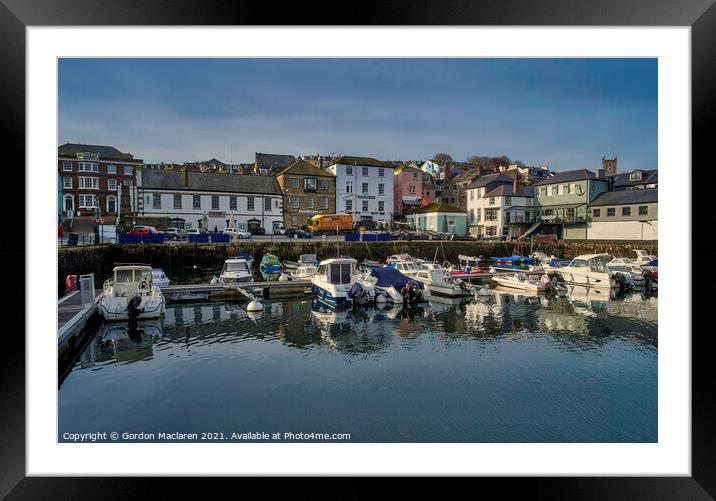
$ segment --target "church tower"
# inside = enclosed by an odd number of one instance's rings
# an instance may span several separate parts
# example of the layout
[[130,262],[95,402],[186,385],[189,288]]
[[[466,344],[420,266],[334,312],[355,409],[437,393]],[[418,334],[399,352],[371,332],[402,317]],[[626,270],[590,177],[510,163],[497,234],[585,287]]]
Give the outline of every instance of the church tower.
[[616,156],[612,159],[602,158],[602,168],[606,177],[615,176],[617,173],[617,158]]

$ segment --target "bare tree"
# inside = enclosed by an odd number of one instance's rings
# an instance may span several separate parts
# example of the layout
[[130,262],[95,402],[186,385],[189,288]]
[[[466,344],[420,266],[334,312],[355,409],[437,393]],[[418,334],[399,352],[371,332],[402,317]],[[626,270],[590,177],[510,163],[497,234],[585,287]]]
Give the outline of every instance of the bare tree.
[[436,162],[441,163],[453,162],[453,159],[451,155],[447,153],[442,152],[440,153],[435,154],[432,160]]

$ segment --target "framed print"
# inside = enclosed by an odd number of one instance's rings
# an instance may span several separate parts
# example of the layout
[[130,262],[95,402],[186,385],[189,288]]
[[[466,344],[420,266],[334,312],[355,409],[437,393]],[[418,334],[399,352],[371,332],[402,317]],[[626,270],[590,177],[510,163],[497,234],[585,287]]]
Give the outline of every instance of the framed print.
[[550,2],[539,10],[517,1],[505,8],[470,2],[371,7],[357,14],[351,25],[336,25],[326,18],[292,17],[290,8],[265,20],[264,7],[183,2],[104,9],[103,2],[2,2],[0,13],[4,51],[4,130],[13,159],[26,167],[9,171],[23,186],[24,246],[11,221],[4,248],[11,270],[22,260],[27,270],[13,281],[25,292],[25,338],[7,335],[2,492],[10,498],[124,496],[140,485],[122,478],[80,479],[59,477],[212,476],[530,476],[514,486],[565,496],[709,499],[713,494],[713,417],[704,336],[692,336],[693,316],[708,296],[692,289],[691,262],[708,263],[709,247],[692,252],[692,233],[708,233],[692,219],[691,203],[709,199],[691,188],[692,162],[707,163],[707,124],[713,113],[714,8],[710,2],[602,4]]

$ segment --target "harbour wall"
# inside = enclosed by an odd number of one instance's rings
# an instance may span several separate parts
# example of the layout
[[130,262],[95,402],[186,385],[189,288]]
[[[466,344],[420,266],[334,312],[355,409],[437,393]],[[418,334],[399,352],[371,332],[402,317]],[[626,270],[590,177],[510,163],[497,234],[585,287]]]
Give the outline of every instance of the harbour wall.
[[[459,254],[486,257],[511,255],[516,249],[514,242],[469,241],[400,241],[378,242],[323,242],[319,239],[290,242],[253,241],[226,244],[118,244],[72,247],[59,247],[58,252],[58,289],[60,294],[64,293],[65,275],[95,273],[96,287],[101,287],[103,281],[111,276],[112,268],[118,263],[144,263],[163,268],[170,276],[175,276],[195,267],[199,268],[220,267],[226,258],[245,251],[252,253],[257,264],[265,253],[274,253],[282,259],[296,261],[301,254],[316,254],[319,259],[335,257],[338,253],[356,258],[359,262],[368,259],[383,261],[392,254],[407,253],[415,257],[432,260],[437,252],[437,262],[456,262]],[[521,244],[520,253],[527,254],[536,250],[565,259],[588,253],[607,253],[621,257],[635,257],[634,249],[642,249],[653,256],[658,254],[658,242],[559,241],[554,243],[535,244],[532,248],[529,243]]]

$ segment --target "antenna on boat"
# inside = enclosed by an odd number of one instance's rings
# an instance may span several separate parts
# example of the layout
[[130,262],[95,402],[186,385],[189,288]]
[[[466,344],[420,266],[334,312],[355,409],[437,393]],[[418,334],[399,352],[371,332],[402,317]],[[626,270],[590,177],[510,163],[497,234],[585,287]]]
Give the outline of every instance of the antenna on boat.
[[436,251],[435,251],[433,263],[436,263],[437,255],[439,248],[440,247],[436,247]]

